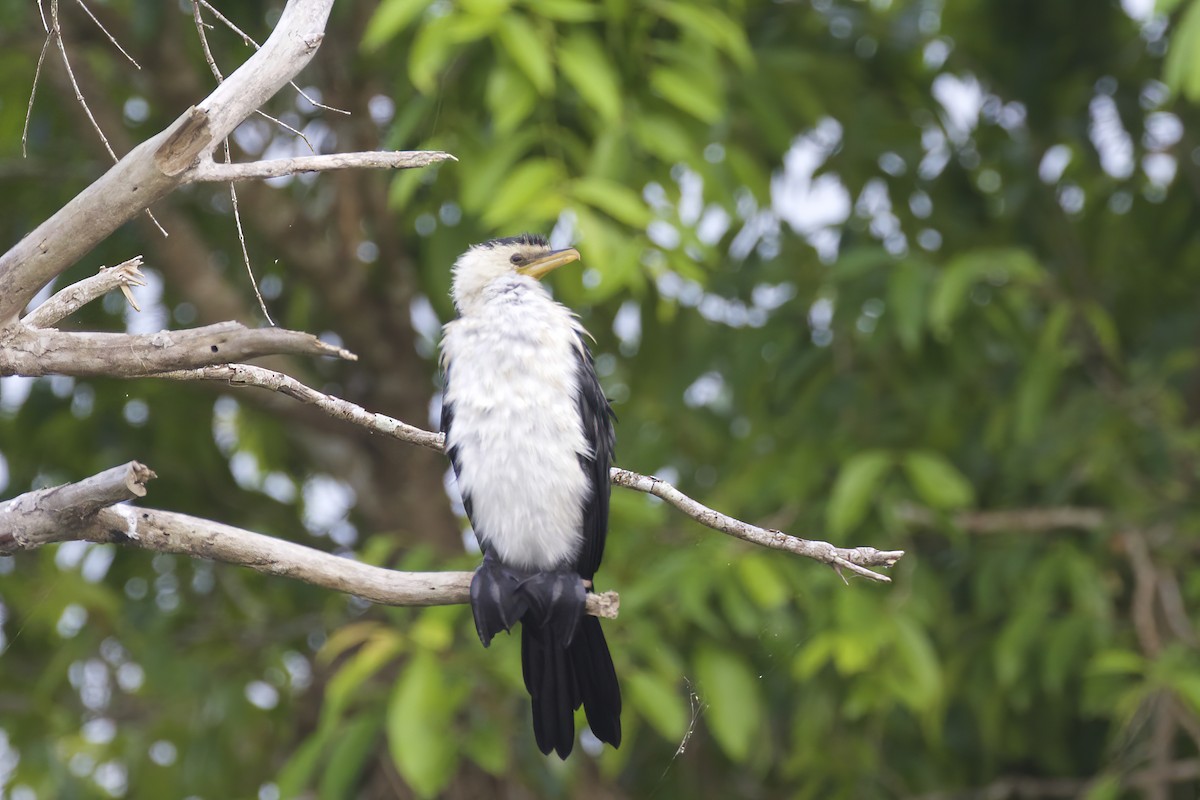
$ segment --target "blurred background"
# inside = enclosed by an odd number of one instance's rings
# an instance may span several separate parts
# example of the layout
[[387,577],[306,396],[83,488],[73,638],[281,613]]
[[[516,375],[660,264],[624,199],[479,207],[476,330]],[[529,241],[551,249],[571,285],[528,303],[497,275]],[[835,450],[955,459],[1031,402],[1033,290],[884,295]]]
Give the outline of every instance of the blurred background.
[[[373,410],[431,428],[437,411],[436,351],[454,257],[474,241],[531,230],[580,247],[584,267],[557,272],[550,284],[596,337],[597,368],[618,415],[618,464],[667,479],[713,508],[800,536],[907,551],[888,585],[841,579],[820,564],[724,538],[641,494],[617,489],[600,587],[622,593],[621,618],[605,625],[625,694],[624,746],[605,750],[587,737],[565,765],[535,750],[515,639],[480,648],[466,607],[397,610],[214,563],[76,543],[0,560],[0,797],[629,798],[1195,798],[1200,781],[1200,653],[1193,614],[1200,599],[1200,306],[1200,119],[1200,3],[1141,0],[803,0],[605,0],[389,0],[336,4],[323,47],[297,82],[313,102],[286,88],[252,118],[232,137],[235,160],[371,149],[447,149],[460,161],[408,172],[343,172],[238,185],[250,261],[275,321],[345,344],[358,363],[278,358],[264,362]],[[145,504],[202,516],[398,569],[470,569],[476,562],[443,457],[331,420],[279,395],[218,385],[9,377],[0,381],[0,497],[83,477],[135,458],[158,471]],[[169,239],[141,217],[69,270],[57,286],[143,253],[150,282],[135,314],[115,292],[64,324],[88,329],[154,331],[232,319],[264,325],[240,253],[228,186],[199,184],[154,207]],[[50,45],[21,156],[22,126],[44,33],[35,3],[0,0],[0,247],[8,247],[97,177],[110,163]],[[77,3],[58,13],[79,87],[118,155],[161,129],[213,88],[187,1],[108,0],[88,6],[142,68],[129,64]],[[261,42],[282,4],[212,0],[222,14]],[[228,75],[252,50],[206,9],[212,55]]]

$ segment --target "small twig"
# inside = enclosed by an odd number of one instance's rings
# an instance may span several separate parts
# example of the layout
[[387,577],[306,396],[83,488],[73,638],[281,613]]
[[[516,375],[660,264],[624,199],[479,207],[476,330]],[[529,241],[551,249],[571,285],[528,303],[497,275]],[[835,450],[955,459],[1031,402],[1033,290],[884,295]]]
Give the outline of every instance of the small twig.
[[443,449],[444,440],[441,434],[421,429],[382,414],[373,413],[352,402],[324,394],[285,374],[261,367],[245,364],[227,364],[190,370],[168,372],[155,376],[175,380],[201,380],[222,381],[234,386],[254,386],[281,393],[306,404],[315,406],[330,416],[406,442],[439,451]]
[[[205,31],[206,25],[201,18],[201,6],[199,0],[192,0],[193,19],[202,47],[206,61],[212,73],[218,84],[222,83],[224,79],[223,75],[216,63],[211,51]],[[301,138],[311,151],[315,152],[311,142],[304,133],[258,108],[255,113]],[[227,137],[223,142],[226,164],[231,161]],[[234,207],[235,217],[238,217],[236,192],[231,185],[231,194]],[[260,304],[269,321],[271,319],[259,295]],[[238,220],[239,238],[242,238],[240,218]],[[245,246],[243,241],[243,254],[245,254]],[[248,259],[246,264],[249,271]],[[255,288],[257,295],[257,284]],[[253,283],[253,274],[251,278]]]
[[304,133],[296,128],[269,114],[259,109],[255,113],[259,116],[264,118],[272,122],[298,137],[302,140],[311,152],[316,153],[315,148],[312,143]]
[[823,541],[802,539],[779,531],[764,529],[718,512],[689,497],[670,484],[652,476],[647,476],[613,467],[611,478],[613,483],[658,497],[701,524],[748,542],[773,549],[783,550],[807,557],[879,582],[890,582],[890,578],[872,571],[866,567],[891,567],[904,555],[904,551],[881,551],[871,547],[840,548]]
[[[106,151],[116,164],[119,160],[89,106],[80,88],[70,62],[63,38],[58,16],[58,0],[51,0],[52,37],[57,44],[68,77],[76,97],[100,139]],[[147,208],[145,213],[164,237],[169,235],[154,216],[152,212]]]
[[140,70],[141,68],[137,61],[124,49],[118,41],[106,28],[82,0],[75,0],[96,25],[105,35],[117,50],[136,68]]
[[[881,551],[871,547],[839,548],[827,542],[801,539],[781,532],[763,529],[720,513],[701,504],[664,481],[619,468],[612,468],[609,479],[615,485],[654,495],[703,525],[757,545],[798,554],[879,582],[891,582],[887,576],[874,572],[867,567],[891,567],[904,555],[904,551]],[[251,385],[279,392],[321,409],[329,415],[391,437],[439,451],[445,450],[443,434],[423,430],[382,414],[372,413],[348,401],[324,394],[278,372],[246,364],[227,364],[161,374],[156,376],[179,380],[220,380],[235,385]]]
[[439,151],[370,151],[279,159],[274,159],[235,164],[224,164],[210,160],[202,160],[187,173],[187,180],[197,182],[209,182],[275,178],[299,173],[361,168],[379,168],[402,169],[422,167],[448,160],[458,160],[451,154]]
[[103,295],[114,288],[119,288],[135,311],[141,311],[129,287],[146,285],[145,279],[140,270],[142,259],[140,255],[113,267],[102,267],[97,274],[69,286],[58,292],[24,317],[24,325],[35,328],[51,327],[75,312],[82,306]]
[[58,0],[51,0],[52,35],[59,49],[66,72],[77,99],[103,144],[106,151],[114,162],[118,161],[117,157],[86,101],[75,77],[62,36],[58,16]]
[[[268,310],[251,266],[240,213],[238,199],[234,181],[230,180],[228,184],[231,198],[234,219],[246,271],[262,312],[270,325],[274,326],[275,324]],[[231,160],[228,139],[223,141],[224,155],[227,165]]]
[[[27,150],[28,132],[41,71],[47,51],[53,37],[53,33],[48,33],[40,53],[37,63],[26,114],[22,134],[22,158],[27,157]],[[41,5],[39,1],[39,10]]]
[[205,24],[202,20],[200,6],[197,0],[192,0],[193,19],[202,47],[206,62],[218,83],[221,83],[224,79],[221,72],[216,64],[209,45],[205,31]]
[[1121,534],[1134,576],[1134,588],[1131,611],[1131,615],[1135,631],[1144,654],[1152,659],[1161,653],[1163,645],[1155,614],[1155,598],[1157,594],[1158,572],[1151,557],[1144,537],[1140,531],[1129,530]]
[[1171,570],[1165,569],[1158,573],[1158,584],[1160,605],[1167,625],[1179,639],[1191,647],[1195,647],[1199,644],[1194,626],[1187,612],[1176,574]]
[[[250,263],[240,211],[238,198],[234,182],[230,180],[229,189],[236,230],[246,271],[262,313],[270,325],[275,326],[262,294]],[[225,80],[211,52],[205,31],[205,25],[201,16],[201,7],[198,0],[192,0],[193,18],[202,46],[206,61],[218,84]],[[232,161],[228,136],[222,142],[224,160],[227,165]],[[259,110],[258,113],[273,119]],[[307,144],[307,138],[300,134]]]
[[[202,6],[209,11],[221,22],[237,35],[241,36],[246,46],[253,46],[257,51],[260,47],[258,42],[243,31],[234,23],[226,17],[206,0],[199,0]],[[349,116],[352,112],[324,104],[314,99],[294,82],[290,81],[290,85],[303,97],[315,107],[332,112]]]

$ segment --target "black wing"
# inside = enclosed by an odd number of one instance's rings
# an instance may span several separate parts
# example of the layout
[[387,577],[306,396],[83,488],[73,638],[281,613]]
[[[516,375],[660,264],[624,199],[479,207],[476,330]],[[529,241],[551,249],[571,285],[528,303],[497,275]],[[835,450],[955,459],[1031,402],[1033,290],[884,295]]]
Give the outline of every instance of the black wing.
[[[448,395],[450,376],[450,370],[448,365],[444,367],[442,401],[440,421],[440,429],[448,443],[454,416],[453,404],[449,402]],[[460,474],[460,462],[457,447],[446,447],[446,453],[450,461],[456,477]],[[466,492],[462,492],[461,495],[465,511],[469,520],[473,520],[471,497]]]
[[583,509],[583,545],[575,569],[584,579],[591,580],[602,559],[608,525],[610,490],[610,470],[615,442],[613,422],[615,416],[603,392],[596,374],[592,356],[581,334],[577,351],[578,360],[577,371],[579,387],[578,405],[585,439],[591,450],[591,456],[580,455],[580,461],[591,489]]

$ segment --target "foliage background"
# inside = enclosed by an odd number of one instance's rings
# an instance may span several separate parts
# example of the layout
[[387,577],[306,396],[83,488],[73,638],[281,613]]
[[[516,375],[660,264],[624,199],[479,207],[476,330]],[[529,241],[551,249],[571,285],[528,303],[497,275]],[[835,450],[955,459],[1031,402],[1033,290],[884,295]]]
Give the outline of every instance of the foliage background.
[[[567,764],[541,758],[532,744],[515,640],[480,649],[465,608],[390,609],[209,563],[78,544],[0,560],[0,796],[11,797],[785,797],[1194,797],[1200,777],[1200,655],[1196,636],[1200,359],[1198,322],[1200,153],[1192,95],[1200,94],[1200,4],[1021,0],[724,1],[389,0],[337,4],[324,45],[300,84],[354,115],[334,115],[285,91],[268,108],[321,150],[446,148],[460,163],[399,174],[333,174],[238,188],[251,259],[279,324],[334,335],[362,357],[356,365],[275,361],[275,365],[366,407],[429,426],[436,405],[436,336],[450,313],[447,267],[468,242],[529,229],[578,243],[587,268],[555,277],[554,288],[596,335],[597,364],[620,418],[618,463],[664,477],[722,511],[803,536],[908,550],[889,587],[842,581],[821,566],[727,541],[641,496],[617,490],[602,584],[622,592],[622,618],[606,626],[626,697],[624,746],[601,752],[586,741]],[[441,458],[351,429],[254,391],[140,381],[0,380],[0,491],[6,497],[139,458],[159,472],[149,502],[410,570],[470,568]],[[228,319],[262,321],[243,271],[226,187],[194,186],[156,208],[168,240],[142,221],[127,226],[66,275],[70,280],[144,252],[153,281],[136,316],[115,296],[79,312],[79,326],[148,330]],[[0,0],[0,241],[13,243],[102,172],[106,160],[51,52],[31,118],[28,159],[19,142],[42,32],[34,4]],[[212,86],[186,4],[113,0],[92,9],[143,67],[127,65],[76,5],[62,5],[64,32],[83,91],[119,154],[165,125]],[[238,159],[308,152],[290,132],[256,118],[234,137]],[[280,10],[272,2],[219,2],[218,8],[261,42]],[[218,24],[209,37],[226,73],[249,51]],[[1090,508],[1056,523],[1045,511]]]

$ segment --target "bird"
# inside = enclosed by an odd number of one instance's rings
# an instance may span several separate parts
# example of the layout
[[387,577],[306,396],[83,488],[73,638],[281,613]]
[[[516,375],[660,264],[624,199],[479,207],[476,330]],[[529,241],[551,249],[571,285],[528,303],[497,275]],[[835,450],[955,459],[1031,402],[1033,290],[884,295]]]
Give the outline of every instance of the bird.
[[600,385],[588,345],[589,335],[572,310],[554,300],[540,280],[556,268],[580,259],[575,248],[553,249],[542,235],[524,234],[472,245],[453,265],[451,294],[458,316],[444,326],[439,356],[443,379],[441,428],[464,508],[484,558],[470,580],[470,603],[477,633],[485,648],[498,633],[520,625],[523,680],[531,699],[534,738],[541,753],[567,759],[575,740],[574,713],[582,704],[593,736],[617,748],[621,739],[621,694],[611,655],[598,618],[585,614],[586,598],[603,555],[608,525],[615,415]]

